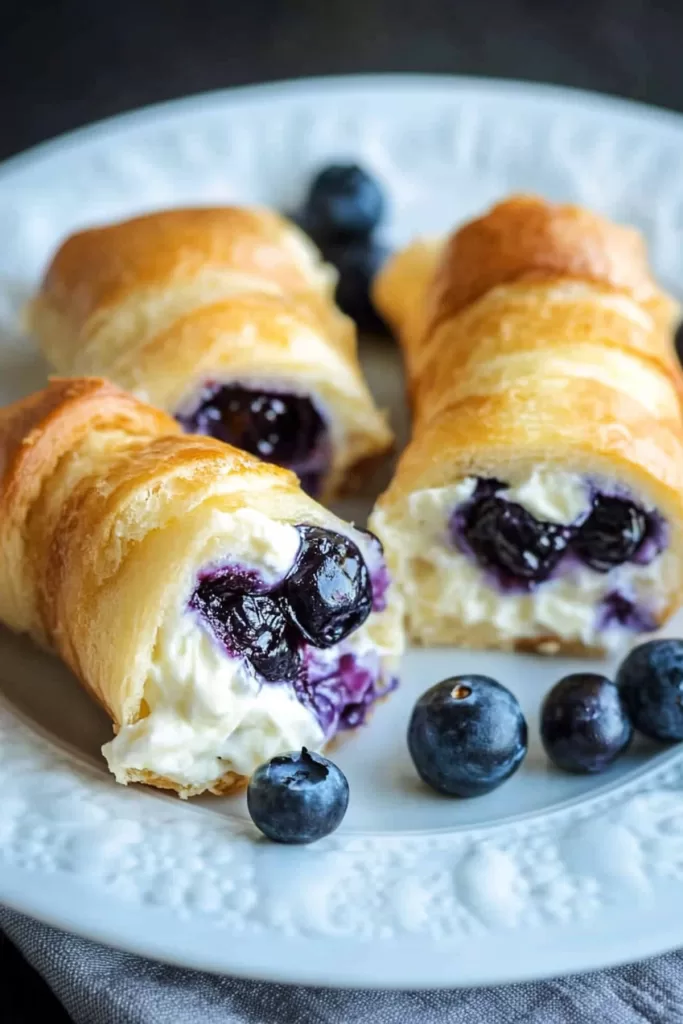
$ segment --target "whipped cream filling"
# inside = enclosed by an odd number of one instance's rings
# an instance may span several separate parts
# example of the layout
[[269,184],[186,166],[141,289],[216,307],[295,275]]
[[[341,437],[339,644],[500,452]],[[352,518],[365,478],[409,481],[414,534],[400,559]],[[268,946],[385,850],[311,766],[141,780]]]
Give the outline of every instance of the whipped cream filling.
[[[146,713],[138,721],[122,726],[115,738],[102,749],[116,779],[125,781],[128,770],[144,770],[170,779],[186,789],[205,787],[231,770],[245,776],[277,753],[306,746],[318,751],[338,728],[353,727],[353,707],[347,722],[337,714],[326,718],[317,712],[314,700],[302,700],[291,683],[263,681],[244,657],[231,656],[217,640],[206,620],[188,605],[187,594],[184,601],[169,610],[160,627],[144,691]],[[335,647],[322,651],[305,646],[303,661],[312,686],[345,686],[351,698],[360,683],[361,697],[392,688],[382,659],[397,656],[400,634],[394,617],[372,613],[361,627]],[[204,566],[198,578],[226,565],[238,565],[243,571],[257,573],[267,586],[280,582],[292,567],[299,549],[299,534],[293,525],[276,522],[254,510],[242,509],[230,514],[219,512],[216,524],[223,528],[222,553]],[[370,572],[378,569],[378,545],[361,532],[345,527],[364,555]]]
[[[591,505],[591,491],[584,478],[575,474],[541,468],[536,469],[527,477],[514,486],[510,486],[498,492],[500,497],[520,505],[538,520],[561,524],[575,523],[588,515]],[[469,478],[463,484],[472,484],[472,494],[476,483],[475,478]]]
[[[409,497],[407,515],[398,527],[379,511],[373,523],[391,553],[391,570],[401,589],[413,630],[427,643],[444,641],[445,624],[451,618],[459,631],[470,628],[476,637],[479,626],[510,641],[551,636],[592,646],[618,647],[630,631],[629,626],[609,619],[605,603],[617,593],[653,619],[666,608],[677,584],[677,563],[671,551],[664,549],[647,564],[625,563],[602,574],[570,557],[554,575],[524,593],[500,589],[471,555],[458,549],[453,540],[450,525],[454,510],[471,500],[479,481],[471,476],[451,486],[417,491]],[[543,468],[497,492],[497,496],[518,503],[539,520],[568,525],[581,522],[590,512],[591,487],[584,477]],[[606,484],[605,493],[618,493],[620,488]]]
[[144,693],[150,714],[133,724],[124,726],[104,750],[109,766],[117,778],[130,769],[146,770],[169,778],[185,786],[200,786],[217,779],[228,770],[247,775],[278,752],[307,746],[318,750],[324,740],[323,730],[312,712],[299,702],[291,687],[283,684],[262,684],[245,660],[229,656],[216,641],[198,614],[180,610],[163,624]]

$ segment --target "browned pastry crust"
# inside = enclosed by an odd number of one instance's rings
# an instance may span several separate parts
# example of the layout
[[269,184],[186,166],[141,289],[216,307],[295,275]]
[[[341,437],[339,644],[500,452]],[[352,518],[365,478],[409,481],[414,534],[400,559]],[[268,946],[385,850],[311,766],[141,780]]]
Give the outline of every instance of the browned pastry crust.
[[518,195],[500,203],[485,215],[466,224],[446,241],[432,287],[430,329],[450,318],[498,285],[520,281],[581,280],[630,294],[640,304],[660,307],[663,296],[650,274],[643,238],[635,229],[615,224],[575,205],[551,204],[533,196]]
[[283,243],[284,226],[281,218],[267,212],[233,207],[207,207],[171,210],[148,214],[108,226],[89,229],[70,236],[58,250],[45,275],[41,290],[41,298],[58,310],[71,325],[74,340],[78,339],[91,317],[146,289],[152,289],[195,278],[209,267],[238,269],[246,275],[265,275],[285,292],[304,292],[316,286],[306,264],[297,260]]

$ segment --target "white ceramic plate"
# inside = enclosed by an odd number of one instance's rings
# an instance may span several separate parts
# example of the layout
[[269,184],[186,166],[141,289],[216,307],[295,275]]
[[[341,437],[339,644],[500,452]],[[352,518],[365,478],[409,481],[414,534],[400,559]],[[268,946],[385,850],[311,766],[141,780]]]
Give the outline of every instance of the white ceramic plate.
[[[460,986],[519,980],[603,966],[683,945],[683,762],[677,750],[635,749],[600,778],[573,777],[550,770],[538,743],[537,708],[544,691],[576,662],[440,650],[408,654],[400,691],[335,755],[349,777],[353,800],[343,827],[333,837],[309,848],[283,848],[259,841],[240,799],[206,799],[188,805],[157,793],[114,785],[97,751],[110,732],[107,720],[59,665],[24,642],[2,633],[0,640],[0,901],[59,926],[117,946],[192,967],[289,982],[380,987]],[[0,399],[6,402],[43,384],[47,370],[19,329],[17,313],[57,240],[77,227],[170,204],[259,200],[287,210],[295,205],[313,168],[333,158],[357,158],[380,176],[391,198],[390,241],[399,242],[418,232],[442,230],[513,189],[538,190],[551,198],[574,199],[645,229],[663,282],[679,293],[683,282],[683,119],[635,105],[557,89],[444,78],[393,77],[301,82],[204,96],[119,118],[49,144],[10,162],[0,171]],[[484,670],[517,692],[532,728],[530,752],[519,775],[487,797],[461,802],[439,798],[418,786],[405,746],[406,723],[413,700],[426,686],[452,673]],[[366,346],[367,366],[379,396],[402,420],[400,371],[393,345]]]

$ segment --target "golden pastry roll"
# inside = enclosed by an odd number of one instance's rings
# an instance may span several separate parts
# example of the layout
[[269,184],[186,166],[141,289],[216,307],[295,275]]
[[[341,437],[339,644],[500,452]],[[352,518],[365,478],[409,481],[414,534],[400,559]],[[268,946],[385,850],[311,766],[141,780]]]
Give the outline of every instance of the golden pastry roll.
[[274,754],[303,746],[320,749],[336,736],[360,725],[375,702],[393,688],[403,637],[379,542],[370,534],[341,521],[304,493],[292,472],[262,462],[215,439],[184,434],[174,419],[99,378],[54,379],[47,388],[0,411],[0,621],[55,651],[112,717],[115,736],[102,750],[118,782],[143,782],[189,795],[226,792]]
[[389,487],[378,503],[370,523],[384,544],[391,571],[404,597],[409,631],[415,642],[576,653],[603,652],[660,626],[681,603],[683,580],[683,422],[681,416],[681,376],[671,338],[679,307],[653,280],[641,235],[573,205],[552,205],[534,197],[511,197],[440,243],[416,243],[397,255],[380,274],[375,286],[375,302],[397,331],[405,356],[413,415],[412,437]]
[[73,234],[59,248],[28,311],[28,324],[51,363],[61,375],[101,375],[175,416],[186,431],[213,436],[296,472],[307,492],[327,499],[351,485],[365,467],[392,445],[392,435],[367,386],[358,359],[355,326],[334,304],[335,270],[323,263],[316,247],[295,225],[270,210],[229,207],[168,210]]

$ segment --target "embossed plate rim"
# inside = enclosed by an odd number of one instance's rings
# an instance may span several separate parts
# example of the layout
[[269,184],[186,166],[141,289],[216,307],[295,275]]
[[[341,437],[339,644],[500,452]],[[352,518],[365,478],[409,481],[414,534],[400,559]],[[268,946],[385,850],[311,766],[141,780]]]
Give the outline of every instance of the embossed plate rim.
[[667,126],[680,133],[682,116],[679,112],[640,101],[574,87],[496,77],[399,72],[311,76],[201,92],[158,102],[106,117],[45,140],[5,159],[0,165],[0,179],[7,173],[81,143],[97,139],[100,135],[153,121],[164,115],[188,115],[195,106],[200,110],[226,104],[232,107],[266,100],[307,97],[314,89],[318,96],[371,91],[376,95],[385,93],[394,97],[400,92],[414,94],[421,91],[451,98],[471,91],[498,97],[502,90],[506,97],[523,98],[543,106],[556,101],[564,102],[587,113],[605,113],[635,122],[642,128],[642,117],[652,118],[660,127]]

